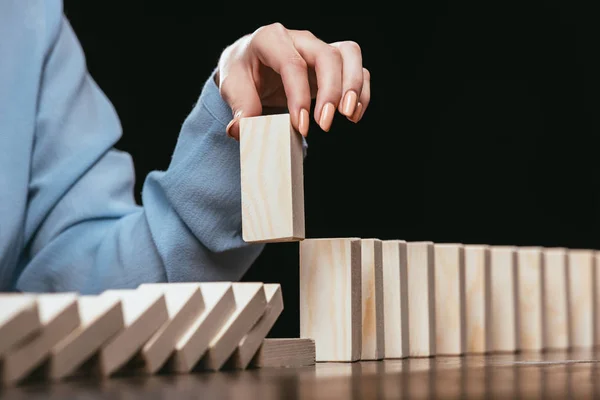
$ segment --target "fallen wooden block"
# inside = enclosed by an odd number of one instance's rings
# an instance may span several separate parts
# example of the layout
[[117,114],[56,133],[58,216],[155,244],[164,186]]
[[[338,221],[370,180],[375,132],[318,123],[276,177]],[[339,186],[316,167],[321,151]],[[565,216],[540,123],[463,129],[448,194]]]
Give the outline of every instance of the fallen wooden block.
[[240,157],[241,179],[242,231],[244,242],[280,242],[297,241],[305,239],[303,164],[302,136],[292,127],[289,113],[245,118],[240,119]]
[[489,246],[485,245],[465,245],[464,249],[465,267],[465,320],[464,324],[466,345],[465,352],[469,354],[483,354],[487,352],[487,347],[490,340],[488,335],[492,332],[486,331],[487,320],[486,317],[486,300],[487,294],[486,287],[490,287],[489,278],[490,259],[489,252]]
[[16,293],[2,293],[0,296],[0,310],[3,310],[0,314],[0,360],[12,348],[38,331],[42,326],[40,319],[38,304],[35,295]]
[[489,351],[497,353],[516,352],[516,306],[515,269],[516,247],[510,246],[491,246],[490,251],[490,282],[486,321],[490,325],[486,328],[490,331],[490,336]]
[[5,386],[16,384],[23,380],[46,360],[47,360],[51,350],[58,342],[77,327],[80,323],[80,319],[77,304],[77,295],[73,293],[61,293],[57,294],[42,294],[36,295],[42,327],[38,332],[7,352],[4,357],[2,368],[2,381]]
[[462,244],[436,244],[434,245],[435,309],[435,325],[436,355],[463,355],[466,345],[466,338],[463,319],[465,302],[464,273],[464,248]]
[[436,331],[434,271],[434,254],[433,243],[428,241],[421,242],[407,242],[407,274],[408,296],[408,329],[409,357],[429,357],[436,355],[436,342],[435,335]]
[[576,249],[571,249],[567,252],[568,262],[567,266],[568,298],[568,306],[569,348],[588,348],[593,346],[593,286],[594,253],[592,250]]
[[274,368],[295,367],[295,368],[314,365],[316,360],[316,355],[315,340],[304,338],[297,338],[287,339],[283,338],[281,339],[264,339],[258,351],[252,360],[250,366],[257,368]]
[[267,302],[267,306],[264,314],[240,342],[233,354],[227,362],[227,367],[238,369],[246,369],[267,335],[279,317],[284,308],[281,288],[281,284],[264,284],[265,295]]
[[230,318],[236,310],[236,304],[233,290],[233,286],[231,282],[216,282],[212,283],[200,283],[198,286],[202,293],[205,309],[196,319],[177,343],[172,357],[168,360],[166,368],[172,372],[183,373],[187,373],[193,370],[207,350],[211,341],[218,333],[222,327]]
[[382,242],[383,295],[384,313],[385,324],[384,324],[385,358],[401,358],[408,357],[408,338],[407,281],[406,269],[407,267],[407,248],[406,241],[400,240],[387,240]]
[[542,331],[543,326],[542,315],[542,286],[543,278],[542,274],[543,262],[543,252],[542,248],[536,247],[522,247],[517,249],[517,323],[517,350],[534,351],[540,351],[542,347],[543,336]]
[[306,239],[300,243],[300,337],[314,339],[316,348],[316,361],[331,361],[350,362],[359,360],[361,356],[362,339],[361,330],[362,313],[361,304],[361,240],[354,238],[332,238],[330,239]]
[[567,250],[564,248],[548,248],[543,250],[543,282],[542,291],[543,315],[542,320],[544,321],[543,332],[543,350],[563,350],[569,348],[568,317],[567,280]]
[[50,359],[45,372],[46,377],[52,380],[62,379],[72,374],[87,361],[93,357],[104,343],[124,328],[124,321],[121,303],[119,299],[106,298],[99,296],[79,296],[77,302],[80,318],[80,325],[71,332],[53,347],[50,354]]
[[384,358],[385,352],[384,322],[383,294],[382,242],[378,239],[361,239],[361,280],[362,292],[361,296],[362,302],[362,341],[361,360],[380,360]]
[[200,369],[215,371],[220,370],[228,359],[236,349],[240,342],[256,323],[265,312],[267,304],[264,287],[264,283],[244,282],[237,282],[233,284],[233,292],[235,297],[236,307],[235,311],[211,341],[205,354],[200,361],[199,365]]
[[136,356],[143,346],[154,334],[164,324],[168,321],[168,312],[164,294],[151,292],[143,293],[135,289],[124,289],[120,290],[108,290],[99,295],[108,298],[121,300],[125,328],[103,345],[99,351],[97,362],[93,367],[95,369],[94,373],[98,373],[103,377],[107,377],[115,373]]

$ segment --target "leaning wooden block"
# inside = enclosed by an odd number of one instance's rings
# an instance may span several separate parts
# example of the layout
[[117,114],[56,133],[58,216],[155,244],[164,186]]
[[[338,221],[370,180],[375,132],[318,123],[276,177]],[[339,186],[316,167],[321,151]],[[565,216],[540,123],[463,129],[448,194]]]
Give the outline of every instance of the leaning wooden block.
[[362,292],[361,296],[362,300],[362,341],[361,360],[378,360],[383,359],[385,354],[384,327],[385,325],[383,309],[383,287],[382,244],[380,239],[361,239],[361,282]]
[[200,361],[200,369],[216,371],[221,369],[227,360],[234,352],[241,341],[265,312],[267,304],[265,292],[263,283],[245,282],[237,282],[233,284],[233,289],[236,305],[235,311],[213,339],[212,339],[204,356]]
[[385,358],[401,358],[408,357],[408,337],[407,284],[406,280],[407,256],[407,245],[405,240],[387,240],[382,242],[383,295],[384,313],[384,320]]
[[465,304],[464,275],[464,248],[462,244],[436,244],[434,245],[435,309],[435,323],[436,355],[460,355],[464,353],[465,343],[465,335],[463,313],[463,308]]
[[540,351],[542,347],[543,336],[542,331],[543,326],[542,315],[542,289],[543,249],[536,247],[522,247],[517,249],[517,298],[518,302],[516,310],[517,312],[517,350],[536,351]]
[[408,289],[409,357],[429,357],[436,355],[436,343],[435,336],[436,332],[434,266],[434,251],[432,242],[426,241],[422,242],[407,242],[407,281]]
[[168,313],[164,293],[143,293],[135,289],[123,289],[121,290],[108,290],[99,295],[108,298],[121,300],[124,319],[125,328],[103,345],[99,352],[96,367],[98,373],[102,376],[107,377],[113,374],[136,356],[146,342],[158,331],[160,327],[168,321]]
[[296,368],[314,365],[316,359],[315,340],[304,338],[296,338],[284,339],[264,339],[258,351],[252,360],[250,366],[258,368],[279,368],[292,367]]
[[473,245],[464,245],[465,271],[465,305],[464,322],[466,346],[465,352],[469,354],[482,354],[487,352],[487,347],[490,342],[489,335],[492,332],[486,331],[487,320],[486,315],[486,302],[487,294],[486,287],[489,287],[489,275],[490,261],[489,246],[485,245]]
[[52,348],[48,365],[45,371],[49,379],[56,380],[62,379],[72,374],[98,351],[103,344],[124,328],[124,323],[122,307],[120,299],[105,298],[101,296],[86,296],[78,296],[77,302],[81,321],[79,326],[60,341],[57,345]]
[[200,283],[198,285],[202,293],[205,307],[204,311],[198,316],[189,328],[177,343],[175,349],[173,356],[168,360],[167,369],[179,373],[188,373],[193,369],[206,352],[212,339],[218,334],[221,329],[227,322],[236,310],[236,304],[233,290],[233,286],[231,282],[216,282],[212,283]]
[[62,293],[58,294],[43,294],[37,295],[37,299],[42,327],[37,333],[15,347],[11,348],[5,355],[2,367],[2,382],[6,385],[15,384],[25,378],[45,361],[48,357],[52,348],[80,324],[80,318],[77,305],[77,295],[73,293]]
[[569,249],[567,253],[568,259],[567,276],[568,288],[569,348],[585,348],[593,346],[593,286],[594,253],[592,250],[574,249]]
[[278,114],[240,119],[240,158],[241,180],[242,222],[243,239],[247,242],[276,242],[297,241],[305,239],[303,164],[302,136],[292,128],[290,114]]
[[567,288],[567,250],[564,248],[548,248],[543,250],[543,284],[542,297],[543,309],[542,318],[544,322],[543,331],[543,350],[564,350],[569,347],[568,340],[568,311]]
[[265,284],[264,287],[267,304],[266,310],[262,317],[257,322],[254,326],[239,343],[236,350],[228,361],[228,366],[237,369],[243,369],[247,368],[253,357],[256,353],[267,335],[277,320],[284,308],[281,288],[281,284]]
[[15,293],[7,293],[5,294],[0,294],[0,329],[0,359],[14,346],[39,330],[42,326],[40,319],[38,304],[35,295]]
[[515,285],[516,251],[516,247],[510,246],[492,246],[490,249],[490,280],[489,295],[488,299],[489,303],[486,310],[488,326],[490,333],[490,341],[489,352],[515,352],[516,350],[516,291]]
[[300,243],[300,337],[314,339],[316,347],[316,361],[330,361],[351,362],[361,359],[362,336],[361,331],[362,312],[361,299],[361,240],[354,238],[333,238],[329,239],[307,239]]

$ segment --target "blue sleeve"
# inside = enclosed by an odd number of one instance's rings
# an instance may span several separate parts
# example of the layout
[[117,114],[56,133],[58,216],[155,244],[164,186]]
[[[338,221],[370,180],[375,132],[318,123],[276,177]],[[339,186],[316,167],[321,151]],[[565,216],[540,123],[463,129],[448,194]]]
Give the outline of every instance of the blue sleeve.
[[[197,102],[183,124],[172,160],[167,170],[151,172],[144,181],[141,206],[135,203],[133,192],[135,175],[131,156],[113,148],[121,135],[121,127],[115,110],[87,72],[84,54],[69,23],[61,14],[50,33],[46,61],[44,65],[36,124],[26,223],[27,248],[23,270],[16,283],[17,289],[24,291],[78,291],[82,293],[96,293],[109,288],[132,288],[144,282],[154,282],[238,280],[261,253],[264,245],[244,243],[241,233],[239,143],[225,135],[225,126],[231,118],[231,110],[222,99],[212,77],[208,78]],[[146,132],[147,135],[174,134],[162,132]]]

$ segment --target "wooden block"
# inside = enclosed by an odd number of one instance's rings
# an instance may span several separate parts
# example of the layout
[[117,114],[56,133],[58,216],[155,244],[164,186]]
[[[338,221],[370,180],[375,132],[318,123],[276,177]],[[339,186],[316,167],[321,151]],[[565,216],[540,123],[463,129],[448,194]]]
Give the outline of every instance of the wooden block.
[[429,357],[436,355],[436,344],[435,335],[436,331],[434,271],[434,254],[433,243],[428,241],[421,242],[407,242],[407,277],[408,293],[409,357]]
[[517,249],[517,309],[517,350],[534,351],[541,351],[543,338],[542,331],[543,324],[542,317],[542,286],[543,278],[542,274],[543,264],[543,249],[538,247],[522,247]]
[[251,367],[260,368],[279,368],[292,367],[296,368],[314,365],[316,358],[315,340],[305,338],[291,338],[289,339],[283,338],[281,339],[264,339],[258,351],[251,361]]
[[38,332],[9,350],[5,355],[2,368],[2,381],[4,385],[12,385],[18,383],[46,361],[52,348],[80,324],[80,318],[77,305],[77,295],[73,293],[60,293],[56,294],[42,294],[36,295],[42,327]]
[[490,246],[490,268],[489,287],[485,289],[489,292],[488,303],[486,310],[486,320],[490,334],[489,351],[496,353],[515,352],[516,350],[516,290],[515,285],[516,251],[516,247],[510,246]]
[[80,318],[80,325],[65,337],[51,350],[49,362],[45,372],[48,378],[54,380],[62,379],[72,374],[88,360],[92,358],[105,343],[125,327],[121,303],[120,299],[106,298],[99,296],[86,296],[78,296],[77,302]]
[[486,299],[487,295],[486,290],[486,282],[489,278],[490,258],[489,246],[485,245],[465,245],[464,249],[465,265],[465,311],[464,315],[465,319],[466,347],[465,352],[469,354],[482,354],[487,352],[490,331],[486,331]]
[[247,242],[278,242],[299,241],[305,239],[304,204],[303,159],[302,136],[292,128],[289,114],[278,114],[240,119],[240,158],[241,180],[242,222],[243,239]]
[[542,296],[543,310],[542,314],[543,326],[543,350],[563,350],[568,348],[568,311],[567,288],[567,250],[564,248],[548,248],[543,250],[543,273]]
[[175,351],[172,357],[168,360],[167,367],[168,370],[179,373],[188,373],[193,369],[205,353],[209,346],[211,341],[218,333],[222,327],[230,318],[236,310],[236,304],[233,290],[233,286],[231,282],[215,282],[213,283],[202,283],[198,284],[201,291],[205,307],[204,311],[196,319],[175,346]]
[[95,367],[101,376],[107,377],[115,373],[136,356],[146,342],[158,331],[160,327],[168,321],[168,312],[164,293],[141,292],[135,289],[124,289],[120,290],[108,290],[99,295],[108,298],[121,300],[125,328],[103,345],[99,351],[97,363]]
[[351,362],[361,359],[362,338],[361,329],[362,314],[361,291],[361,240],[354,238],[333,238],[329,239],[307,239],[300,243],[300,337],[314,339],[316,348],[316,361],[330,361]]
[[178,283],[150,283],[140,285],[138,289],[143,293],[164,294],[169,318],[143,346],[139,354],[139,366],[137,370],[149,374],[154,374],[165,364],[174,351],[177,343],[201,314],[205,308],[203,296],[197,283],[176,282]]
[[267,304],[266,311],[244,338],[240,342],[228,362],[229,367],[237,369],[243,369],[247,368],[251,361],[263,342],[263,341],[279,317],[284,308],[281,288],[281,284],[264,284],[264,288]]
[[385,352],[385,346],[384,327],[385,325],[383,309],[383,280],[382,257],[382,244],[380,239],[361,239],[361,288],[362,292],[361,296],[362,302],[362,341],[361,360],[380,360],[384,358]]
[[387,240],[382,242],[383,295],[384,313],[384,320],[385,358],[403,358],[408,357],[408,334],[407,287],[406,277],[407,259],[407,245],[405,240]]
[[568,260],[567,272],[568,276],[567,280],[568,308],[569,348],[585,348],[593,346],[593,282],[594,252],[591,250],[575,249],[569,249],[567,253]]
[[235,311],[211,341],[205,354],[200,361],[200,369],[207,370],[216,371],[221,369],[227,360],[233,353],[241,341],[265,312],[267,304],[264,287],[263,283],[247,282],[237,282],[233,284],[233,292],[235,297],[236,307]]
[[436,321],[435,325],[436,355],[460,355],[464,353],[465,343],[464,321],[463,319],[465,300],[464,277],[464,248],[462,244],[439,244],[434,244],[435,310]]
[[600,251],[594,251],[594,286],[593,291],[594,313],[594,347],[600,346]]
[[30,336],[36,333],[42,326],[37,301],[35,295],[15,293],[2,293],[0,296],[0,310],[3,310],[0,314],[0,359],[13,347]]

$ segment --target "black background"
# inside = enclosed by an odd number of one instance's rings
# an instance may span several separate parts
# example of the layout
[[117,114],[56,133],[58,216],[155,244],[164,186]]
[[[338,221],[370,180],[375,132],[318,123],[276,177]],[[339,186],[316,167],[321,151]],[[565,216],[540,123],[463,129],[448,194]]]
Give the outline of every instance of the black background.
[[[362,237],[449,242],[599,248],[598,146],[595,139],[599,132],[598,37],[584,10],[548,2],[542,6],[511,6],[451,5],[440,2],[418,9],[399,8],[379,16],[329,16],[289,18],[286,13],[272,18],[192,15],[164,5],[163,13],[138,12],[133,16],[100,17],[90,2],[66,1],[65,10],[84,48],[90,72],[116,106],[125,132],[117,147],[131,152],[137,168],[137,197],[148,171],[167,168],[182,123],[196,101],[223,48],[241,36],[271,22],[280,22],[289,28],[310,30],[325,41],[353,40],[362,45],[364,64],[372,73],[372,102],[362,121],[356,125],[337,115],[330,133],[322,132],[314,121],[308,134],[309,152],[305,164],[305,212],[307,237]],[[298,244],[267,244],[267,248],[243,280],[281,282],[286,309],[271,332],[274,337],[298,336]]]

